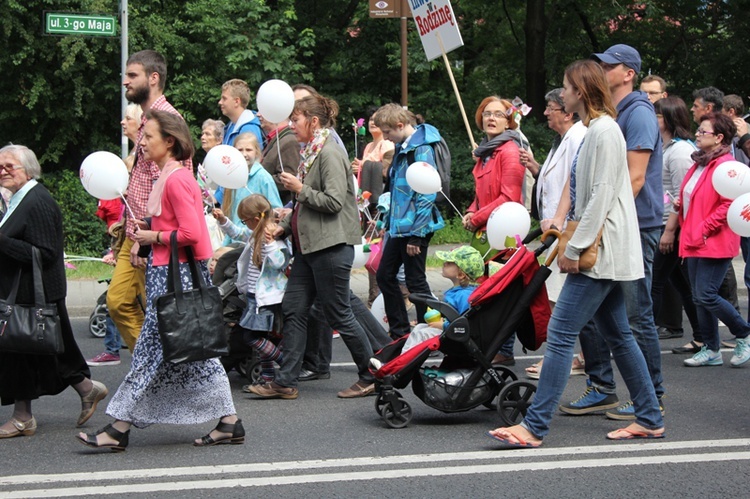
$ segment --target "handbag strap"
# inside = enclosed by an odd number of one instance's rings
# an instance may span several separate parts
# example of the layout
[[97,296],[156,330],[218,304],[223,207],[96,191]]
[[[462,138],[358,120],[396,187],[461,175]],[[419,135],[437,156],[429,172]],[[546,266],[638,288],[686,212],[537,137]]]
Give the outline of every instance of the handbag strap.
[[[171,248],[167,282],[168,284],[168,292],[174,292],[176,305],[177,309],[179,313],[184,313],[184,292],[180,281],[179,260],[177,241],[177,231],[172,231],[170,238],[170,244]],[[211,308],[210,301],[208,295],[208,287],[202,274],[199,270],[193,254],[192,247],[186,246],[185,251],[192,277],[193,284],[193,288],[200,290],[203,306],[207,309]]]
[[[46,303],[44,289],[44,283],[42,277],[42,272],[41,253],[37,247],[32,246],[32,274],[34,290],[34,304],[36,309],[43,309]],[[18,272],[15,278],[13,287],[6,301],[10,305],[15,305],[22,275],[22,269],[19,268]]]

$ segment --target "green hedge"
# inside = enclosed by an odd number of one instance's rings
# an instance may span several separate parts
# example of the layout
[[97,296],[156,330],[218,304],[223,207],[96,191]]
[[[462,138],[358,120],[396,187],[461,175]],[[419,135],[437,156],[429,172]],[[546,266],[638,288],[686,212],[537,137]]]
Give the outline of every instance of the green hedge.
[[45,174],[41,181],[48,189],[61,208],[63,219],[64,245],[66,253],[71,254],[90,256],[100,256],[109,246],[109,238],[106,232],[106,224],[96,216],[97,206],[97,199],[88,194],[84,189],[78,176],[70,170],[56,172]]

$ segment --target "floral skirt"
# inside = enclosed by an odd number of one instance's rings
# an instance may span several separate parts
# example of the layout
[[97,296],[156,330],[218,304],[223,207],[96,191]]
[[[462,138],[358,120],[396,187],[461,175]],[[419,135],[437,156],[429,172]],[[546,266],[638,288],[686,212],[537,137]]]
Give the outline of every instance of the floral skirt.
[[[156,309],[154,303],[157,297],[167,292],[167,265],[148,268],[146,277],[147,308],[144,323],[133,353],[131,368],[107,407],[106,414],[119,420],[129,422],[140,428],[156,423],[177,424],[192,424],[201,423],[236,413],[234,406],[229,382],[225,371],[219,359],[175,364],[164,361],[161,341],[159,336]],[[192,279],[188,264],[180,263],[180,273],[183,289],[192,289]],[[206,280],[210,282],[205,262],[200,262],[199,266]]]

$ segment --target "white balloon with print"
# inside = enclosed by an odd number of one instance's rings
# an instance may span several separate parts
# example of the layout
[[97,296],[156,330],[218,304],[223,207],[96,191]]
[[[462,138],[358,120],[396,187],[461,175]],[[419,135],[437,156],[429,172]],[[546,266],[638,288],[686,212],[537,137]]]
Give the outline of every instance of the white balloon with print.
[[742,237],[750,237],[750,192],[739,196],[732,202],[727,212],[727,221],[731,230]]
[[441,190],[441,181],[440,176],[436,168],[427,162],[417,161],[408,166],[406,173],[406,179],[409,186],[415,191],[421,194],[435,194]]
[[229,145],[219,145],[212,148],[206,155],[203,165],[210,180],[225,188],[236,189],[246,186],[248,179],[248,167],[247,162],[240,151]]
[[127,191],[129,176],[126,166],[120,157],[110,152],[104,151],[98,151],[88,155],[81,164],[79,175],[83,186],[88,193],[101,200],[112,200],[118,198]]
[[514,238],[517,236],[521,239],[525,238],[530,229],[531,222],[529,213],[522,204],[514,202],[505,202],[493,211],[488,220],[486,226],[486,230],[489,244],[494,249],[500,250],[506,248],[506,238],[510,237]]
[[262,84],[257,93],[257,103],[258,111],[266,121],[273,123],[279,123],[288,120],[294,107],[294,93],[291,87],[284,81],[277,79],[271,79]]
[[721,195],[730,199],[735,199],[739,196],[746,193],[750,193],[750,168],[743,163],[736,161],[727,161],[718,165],[714,171],[712,178],[712,183],[715,190]]

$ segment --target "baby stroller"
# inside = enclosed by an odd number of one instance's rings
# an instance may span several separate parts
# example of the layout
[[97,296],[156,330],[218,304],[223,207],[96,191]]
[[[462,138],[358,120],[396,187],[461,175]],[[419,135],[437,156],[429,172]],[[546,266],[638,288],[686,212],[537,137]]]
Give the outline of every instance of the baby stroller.
[[[373,374],[379,387],[375,403],[376,411],[390,428],[404,428],[412,419],[412,408],[398,391],[411,383],[414,394],[430,407],[448,413],[468,411],[481,405],[497,409],[502,420],[509,425],[516,424],[523,418],[536,390],[535,384],[520,380],[509,368],[491,365],[491,360],[504,342],[515,332],[525,349],[537,350],[546,339],[546,328],[551,314],[544,282],[550,274],[549,260],[541,267],[537,259],[557,239],[551,234],[545,234],[542,245],[533,252],[523,244],[520,248],[501,251],[493,259],[505,265],[482,283],[470,296],[470,309],[461,315],[449,305],[426,295],[410,295],[410,301],[425,303],[442,314],[449,322],[440,336],[431,338],[400,354],[406,337],[396,340],[379,351],[374,357],[384,363]],[[438,350],[445,355],[439,366],[423,367],[431,352]],[[539,235],[538,231],[526,238],[530,241]]]
[[219,288],[223,306],[223,325],[227,330],[229,342],[229,354],[220,359],[227,373],[234,369],[242,376],[247,378],[251,383],[260,380],[261,367],[258,355],[243,339],[243,332],[237,325],[242,315],[246,305],[245,297],[240,294],[237,288],[237,268],[236,263],[244,248],[241,244],[237,247],[222,255],[217,262],[212,278],[212,283]]

